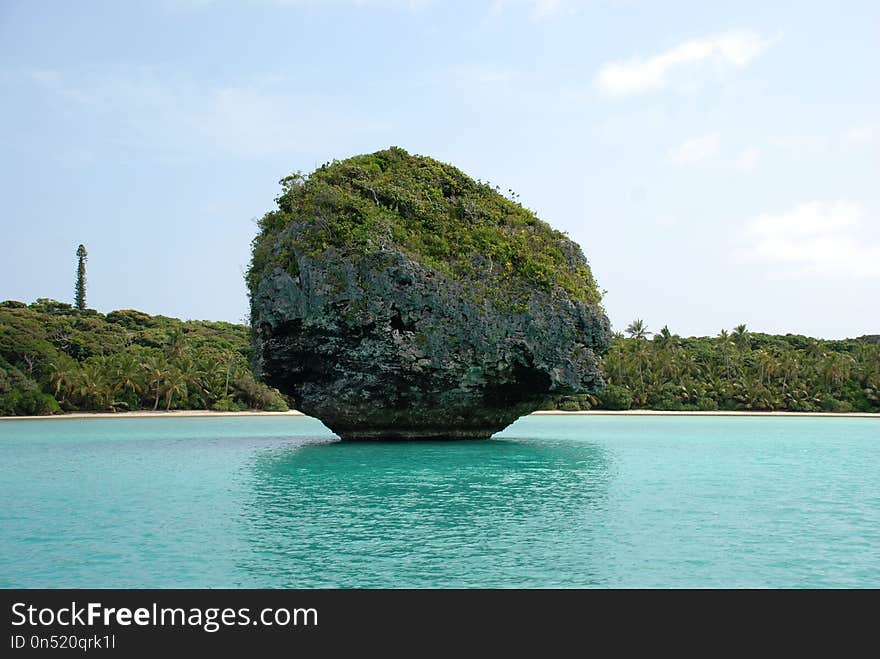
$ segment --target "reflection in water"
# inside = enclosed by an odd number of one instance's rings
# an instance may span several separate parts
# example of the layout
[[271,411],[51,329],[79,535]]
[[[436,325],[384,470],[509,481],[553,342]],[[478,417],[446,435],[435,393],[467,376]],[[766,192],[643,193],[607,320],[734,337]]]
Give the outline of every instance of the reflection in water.
[[380,587],[472,586],[523,587],[583,586],[640,587],[876,587],[880,582],[880,491],[878,419],[536,416],[522,419],[491,441],[417,444],[338,444],[318,421],[301,417],[256,417],[11,421],[0,423],[0,588],[164,588],[373,586]]
[[258,584],[293,587],[503,587],[599,585],[592,568],[598,547],[592,540],[604,524],[609,467],[606,452],[596,444],[568,439],[556,441],[507,438],[476,442],[362,443],[320,443],[259,453],[253,462],[252,499],[246,502],[242,517],[244,539],[254,550],[240,567]]

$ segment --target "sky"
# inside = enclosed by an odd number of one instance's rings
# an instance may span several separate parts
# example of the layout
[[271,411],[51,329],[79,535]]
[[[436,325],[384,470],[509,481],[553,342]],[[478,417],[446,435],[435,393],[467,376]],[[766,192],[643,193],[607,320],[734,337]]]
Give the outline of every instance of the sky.
[[880,2],[658,2],[639,0],[156,0],[149,2],[0,0],[0,299],[73,301],[77,245],[88,246],[88,305],[105,313],[122,307],[182,318],[246,322],[248,305],[244,279],[257,219],[273,207],[283,175],[394,145],[456,165],[472,176],[517,192],[522,203],[582,246],[604,295],[604,306],[617,332],[638,317],[654,331],[665,325],[680,335],[713,335],[744,322],[751,330],[840,338],[880,332]]

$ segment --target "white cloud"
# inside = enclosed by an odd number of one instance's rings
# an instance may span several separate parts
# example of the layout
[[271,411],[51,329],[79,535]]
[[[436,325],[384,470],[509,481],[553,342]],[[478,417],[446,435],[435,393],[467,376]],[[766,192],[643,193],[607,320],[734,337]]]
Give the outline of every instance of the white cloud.
[[749,222],[746,228],[752,243],[750,255],[761,260],[795,267],[794,273],[803,275],[842,276],[853,278],[880,278],[880,243],[870,244],[859,236],[864,220],[864,211],[859,204],[842,201],[829,204],[818,202],[804,203],[782,213],[762,213]]
[[747,32],[730,32],[684,42],[664,52],[647,58],[637,57],[626,60],[606,63],[600,69],[595,79],[595,84],[600,91],[610,96],[624,96],[663,88],[667,85],[672,74],[675,70],[713,61],[736,68],[743,68],[765,51],[776,39],[763,38],[758,33]]
[[737,160],[737,166],[743,171],[752,171],[755,167],[759,158],[760,154],[759,150],[754,147],[748,147],[741,152]]
[[720,138],[717,133],[710,134],[690,139],[686,141],[677,147],[671,148],[668,152],[669,160],[674,163],[682,165],[695,163],[711,157],[717,154],[719,149]]

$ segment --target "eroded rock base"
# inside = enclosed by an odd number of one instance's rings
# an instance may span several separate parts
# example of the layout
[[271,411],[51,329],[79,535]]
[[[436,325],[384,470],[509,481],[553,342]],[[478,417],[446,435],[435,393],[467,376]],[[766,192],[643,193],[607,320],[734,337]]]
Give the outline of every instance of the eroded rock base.
[[387,429],[374,429],[366,430],[362,429],[334,431],[340,436],[343,441],[434,441],[457,440],[487,440],[495,433],[496,429],[479,428],[471,429],[450,429],[446,428],[428,429],[414,429],[410,430],[398,428],[389,428]]

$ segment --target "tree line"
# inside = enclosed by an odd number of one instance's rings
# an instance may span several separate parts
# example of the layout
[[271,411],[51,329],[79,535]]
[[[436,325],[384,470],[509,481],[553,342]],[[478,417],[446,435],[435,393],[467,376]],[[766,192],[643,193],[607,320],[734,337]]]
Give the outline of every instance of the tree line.
[[129,310],[115,311],[105,315],[52,300],[41,299],[30,305],[15,301],[0,302],[0,415],[35,415],[74,411],[109,411],[199,409],[230,411],[249,409],[287,411],[289,401],[277,391],[256,380],[249,367],[250,344],[247,327],[224,322],[186,321]]
[[722,331],[715,337],[680,337],[665,326],[653,334],[641,319],[627,326],[625,333],[616,333],[602,364],[607,386],[600,392],[555,398],[547,404],[550,409],[607,409],[791,411],[798,412],[880,412],[880,335],[843,340],[823,340],[792,334],[781,336],[752,332],[744,325]]
[[[283,411],[295,402],[255,379],[250,368],[249,327],[224,322],[186,321],[126,309],[104,314],[43,298],[29,305],[14,301],[0,302],[0,416],[52,414],[67,411],[103,411],[204,409],[233,411],[247,409]],[[777,336],[749,331],[744,324],[713,337],[681,337],[665,327],[653,334],[641,319],[635,321],[622,333],[615,334],[608,352],[601,360],[607,386],[601,391],[551,398],[544,409],[578,410],[605,409],[798,411],[803,412],[880,412],[880,336],[831,341],[796,335]]]

